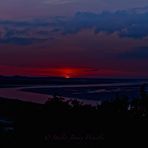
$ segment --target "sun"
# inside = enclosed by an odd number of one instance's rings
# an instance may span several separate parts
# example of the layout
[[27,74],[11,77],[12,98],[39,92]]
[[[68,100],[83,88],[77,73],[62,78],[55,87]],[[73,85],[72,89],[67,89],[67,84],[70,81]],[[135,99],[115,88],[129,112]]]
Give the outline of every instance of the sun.
[[71,77],[68,75],[63,76],[66,78],[64,79],[69,79]]
[[60,68],[59,70],[59,74],[66,79],[73,78],[74,78],[80,75],[81,73],[81,69],[75,68]]
[[72,74],[73,76],[74,70],[70,68],[63,68],[61,71],[63,76],[65,76],[63,77],[67,79],[71,78]]

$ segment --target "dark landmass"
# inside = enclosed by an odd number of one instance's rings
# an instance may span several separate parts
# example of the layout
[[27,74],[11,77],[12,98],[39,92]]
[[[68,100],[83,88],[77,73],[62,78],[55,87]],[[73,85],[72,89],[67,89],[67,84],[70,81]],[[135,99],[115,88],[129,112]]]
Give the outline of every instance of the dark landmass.
[[120,147],[122,146],[127,147],[135,145],[143,147],[147,144],[147,131],[148,109],[148,97],[144,89],[145,85],[142,85],[139,91],[140,91],[141,97],[130,102],[129,102],[127,97],[118,97],[113,100],[109,102],[104,102],[101,104],[94,107],[90,105],[85,105],[81,102],[74,100],[66,101],[62,98],[55,96],[44,104],[37,104],[28,102],[24,102],[17,100],[12,100],[0,98],[0,141],[1,147],[32,147],[53,147],[57,146],[57,145],[61,147],[67,145],[72,146],[76,146],[78,145],[86,147],[95,147],[96,144],[98,148],[99,147],[108,147],[108,145],[111,147]]
[[62,77],[32,77],[14,76],[0,76],[0,87],[4,87],[18,85],[22,86],[22,84],[25,85],[46,85],[53,84],[62,85],[83,84],[100,84],[113,83],[117,83],[138,82],[142,81],[147,82],[148,82],[148,79],[143,79],[141,78],[137,79],[119,78],[99,78],[74,78],[66,79]]

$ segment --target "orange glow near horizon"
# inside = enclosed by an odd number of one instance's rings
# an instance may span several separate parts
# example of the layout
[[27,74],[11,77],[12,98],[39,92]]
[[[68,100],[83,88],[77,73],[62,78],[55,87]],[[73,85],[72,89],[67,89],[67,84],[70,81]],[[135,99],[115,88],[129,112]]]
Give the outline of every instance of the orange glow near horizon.
[[79,75],[78,72],[78,70],[77,69],[67,68],[61,68],[60,70],[59,68],[61,75],[65,78],[69,78],[73,77],[77,75]]
[[[99,77],[104,76],[108,77],[121,76],[131,76],[135,75],[135,72],[125,71],[121,71],[109,69],[99,69],[101,70],[91,68],[79,67],[78,68],[74,67],[67,67],[45,68],[35,68],[21,67],[5,66],[1,66],[0,64],[0,69],[4,70],[2,71],[0,71],[0,75],[5,75],[12,76],[16,75],[21,76],[53,76],[66,78],[91,77]],[[146,76],[147,74],[148,73],[144,73],[143,76]],[[137,76],[139,76],[139,73],[137,73]]]
[[33,76],[56,76],[60,77],[69,78],[80,77],[84,75],[85,68],[67,68],[63,67],[62,69],[62,67],[52,68],[33,68],[21,67],[1,66],[0,64],[0,68],[3,69],[4,72],[2,73],[0,73],[2,75],[12,75]]

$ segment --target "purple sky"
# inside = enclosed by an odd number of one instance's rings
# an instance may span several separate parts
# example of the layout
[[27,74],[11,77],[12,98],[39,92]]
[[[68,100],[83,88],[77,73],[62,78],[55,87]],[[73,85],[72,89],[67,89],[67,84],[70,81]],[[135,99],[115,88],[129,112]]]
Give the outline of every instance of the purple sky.
[[72,77],[86,76],[85,77],[119,76],[148,77],[148,28],[147,30],[148,22],[148,5],[147,0],[123,0],[125,1],[117,0],[1,0],[0,5],[0,74],[5,75],[51,75],[62,76],[69,75]]
[[148,6],[148,4],[147,0],[100,0],[1,0],[0,3],[0,18],[6,19],[7,18],[11,19],[12,18],[22,18],[20,19],[27,18],[38,17],[43,16],[41,17],[48,16],[67,15],[71,15],[77,12],[78,11],[86,11],[97,12],[106,10],[107,11],[123,10],[125,9],[138,8]]

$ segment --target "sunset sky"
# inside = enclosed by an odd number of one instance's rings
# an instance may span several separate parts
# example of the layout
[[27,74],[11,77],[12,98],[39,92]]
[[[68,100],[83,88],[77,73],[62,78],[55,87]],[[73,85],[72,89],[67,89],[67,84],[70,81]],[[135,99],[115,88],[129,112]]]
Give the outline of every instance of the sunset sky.
[[148,0],[68,0],[0,0],[0,75],[13,75],[36,76],[53,76],[74,77],[148,77]]

